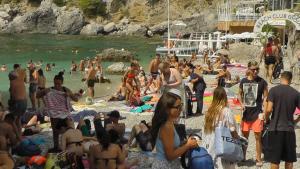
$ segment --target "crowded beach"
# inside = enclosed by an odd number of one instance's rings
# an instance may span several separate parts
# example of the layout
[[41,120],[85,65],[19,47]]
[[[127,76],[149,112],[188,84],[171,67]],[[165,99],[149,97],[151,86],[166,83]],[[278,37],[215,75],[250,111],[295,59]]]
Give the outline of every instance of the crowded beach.
[[[84,59],[78,64],[72,60],[69,70],[59,71],[53,78],[53,83],[47,85],[44,73],[51,71],[55,64],[29,61],[27,65],[14,64],[12,68],[2,65],[1,71],[7,72],[10,83],[9,91],[10,95],[8,100],[1,100],[0,123],[0,148],[0,168],[6,169],[21,168],[35,168],[56,169],[61,168],[84,169],[125,169],[150,168],[154,169],[201,168],[268,168],[275,169],[279,167],[281,161],[285,161],[285,169],[300,168],[299,163],[295,163],[299,157],[299,146],[296,150],[296,137],[299,138],[300,104],[300,92],[291,86],[293,74],[278,67],[286,61],[278,45],[271,36],[257,58],[245,63],[237,63],[226,54],[220,52],[216,58],[211,58],[206,50],[201,58],[194,53],[189,58],[179,58],[175,55],[164,55],[156,54],[149,64],[149,69],[141,67],[137,60],[132,60],[127,70],[120,79],[119,86],[111,96],[99,98],[95,93],[95,83],[110,83],[109,79],[105,78],[101,58]],[[85,83],[86,88],[75,91],[71,91],[68,86],[64,86],[64,77],[75,72],[81,72],[82,79],[80,83]],[[200,156],[197,152],[204,152],[205,158]],[[223,137],[233,140],[225,143]],[[222,50],[228,50],[229,46],[224,45]],[[230,146],[234,146],[232,151]]]

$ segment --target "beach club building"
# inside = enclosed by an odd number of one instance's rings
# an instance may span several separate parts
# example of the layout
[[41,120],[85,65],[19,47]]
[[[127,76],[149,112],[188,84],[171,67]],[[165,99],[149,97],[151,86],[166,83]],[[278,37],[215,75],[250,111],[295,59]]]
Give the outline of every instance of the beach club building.
[[[269,24],[278,29],[279,34],[284,38],[285,30],[286,25],[288,20],[294,24],[297,30],[300,30],[300,13],[299,9],[300,4],[300,0],[238,0],[238,4],[236,0],[221,0],[218,7],[218,30],[226,32],[233,34],[237,33],[250,32],[258,32],[262,31],[263,26]],[[295,9],[298,4],[298,11]]]

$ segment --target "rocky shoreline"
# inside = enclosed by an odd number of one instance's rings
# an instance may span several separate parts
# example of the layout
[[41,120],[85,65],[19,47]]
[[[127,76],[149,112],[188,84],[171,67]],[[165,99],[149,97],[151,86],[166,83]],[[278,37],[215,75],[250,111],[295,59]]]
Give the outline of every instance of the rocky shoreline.
[[[155,24],[144,22],[134,22],[133,20],[126,17],[118,21],[113,22],[112,20],[99,21],[87,18],[79,8],[75,7],[59,7],[52,2],[52,0],[43,0],[37,8],[24,9],[24,4],[13,5],[9,4],[0,5],[0,33],[40,33],[55,34],[86,35],[91,36],[114,35],[127,35],[151,37],[157,35],[162,35],[167,31],[168,25],[166,20]],[[174,20],[170,22],[171,29],[173,34],[180,31],[183,35],[186,34],[197,31],[212,31],[216,30],[216,22],[217,14],[213,12],[208,13],[203,11],[202,13],[198,13],[188,16],[183,17],[179,20]]]

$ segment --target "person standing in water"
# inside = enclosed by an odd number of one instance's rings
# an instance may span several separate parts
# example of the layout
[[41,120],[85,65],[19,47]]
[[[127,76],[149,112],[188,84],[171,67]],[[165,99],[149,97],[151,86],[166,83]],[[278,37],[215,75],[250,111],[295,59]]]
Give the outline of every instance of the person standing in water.
[[88,90],[88,95],[89,97],[94,98],[94,89],[96,78],[96,73],[97,73],[95,69],[94,68],[93,64],[91,63],[88,68],[87,76],[86,78]]

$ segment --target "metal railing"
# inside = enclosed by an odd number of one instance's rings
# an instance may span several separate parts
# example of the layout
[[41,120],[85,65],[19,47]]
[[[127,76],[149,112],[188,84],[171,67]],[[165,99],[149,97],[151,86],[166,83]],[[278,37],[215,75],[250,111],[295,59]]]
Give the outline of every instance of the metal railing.
[[230,14],[232,15],[224,14],[219,14],[218,17],[218,21],[255,21],[259,19],[262,15],[263,14],[256,14],[242,15]]

